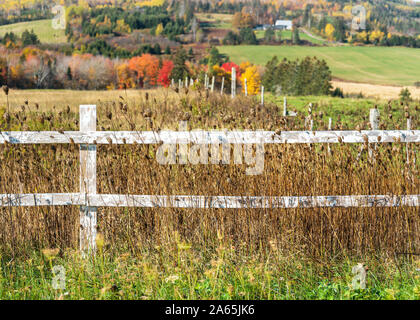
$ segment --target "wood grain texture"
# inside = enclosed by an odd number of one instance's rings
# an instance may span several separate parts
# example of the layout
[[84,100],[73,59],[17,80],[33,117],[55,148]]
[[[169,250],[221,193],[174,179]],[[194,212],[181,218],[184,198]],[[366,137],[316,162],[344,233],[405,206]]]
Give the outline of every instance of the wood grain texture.
[[132,207],[155,208],[194,208],[203,209],[218,208],[222,209],[255,208],[305,208],[330,207],[420,207],[420,195],[403,195],[399,196],[383,195],[361,195],[339,196],[283,196],[275,197],[253,196],[208,196],[186,195],[163,196],[147,195],[123,195],[101,194],[84,195],[75,193],[70,193],[66,194],[0,194],[0,206],[4,207],[51,206],[60,206],[77,205],[85,207]]
[[166,131],[154,132],[150,131],[138,132],[133,131],[99,132],[92,131],[80,132],[29,132],[0,132],[0,144],[8,143],[13,144],[67,144],[71,143],[82,144],[116,144],[158,144],[163,143],[170,144],[185,143],[208,144],[226,143],[235,144],[241,144],[245,143],[252,144],[260,143],[269,144],[283,144],[328,143],[340,143],[340,137],[343,143],[361,143],[365,142],[374,143],[391,143],[395,142],[412,143],[420,143],[420,130],[389,130],[359,131],[284,131],[277,135],[274,131],[198,131]]
[[[92,144],[80,144],[80,194],[86,198],[88,194],[93,195],[97,194],[96,181],[96,168],[97,146]],[[97,219],[97,208],[94,206],[85,205],[80,207],[80,249],[85,256],[90,252],[96,252]],[[97,117],[95,105],[80,105],[80,131],[89,133],[96,131],[96,121]]]

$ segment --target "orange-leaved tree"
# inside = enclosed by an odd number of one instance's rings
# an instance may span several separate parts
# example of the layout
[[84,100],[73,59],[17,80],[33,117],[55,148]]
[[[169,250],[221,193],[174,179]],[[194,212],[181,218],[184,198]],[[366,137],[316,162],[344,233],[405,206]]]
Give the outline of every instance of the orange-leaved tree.
[[128,64],[130,69],[135,73],[138,86],[142,87],[146,84],[150,86],[156,86],[157,82],[159,70],[159,59],[151,54],[144,54],[139,57],[135,57],[130,60]]
[[132,76],[132,72],[129,67],[128,63],[123,63],[119,65],[118,64],[117,69],[118,85],[119,89],[125,89],[134,88],[135,84]]

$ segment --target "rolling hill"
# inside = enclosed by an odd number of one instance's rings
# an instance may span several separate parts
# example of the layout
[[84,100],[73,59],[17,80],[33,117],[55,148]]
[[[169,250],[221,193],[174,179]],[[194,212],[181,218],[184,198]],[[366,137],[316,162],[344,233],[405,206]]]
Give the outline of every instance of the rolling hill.
[[416,49],[399,47],[372,47],[344,46],[330,47],[286,46],[218,46],[220,52],[229,55],[231,61],[238,63],[245,61],[249,61],[259,65],[265,65],[272,57],[277,55],[280,59],[284,58],[291,59],[302,58],[306,56],[315,56],[326,61],[330,67],[335,78],[349,81],[389,85],[413,85],[415,81],[420,81],[420,49]]
[[13,32],[19,36],[26,30],[34,30],[41,42],[46,43],[61,43],[66,42],[66,38],[64,30],[56,30],[52,28],[52,20],[46,19],[48,20],[41,20],[11,24],[7,25],[0,26],[0,37],[3,37],[5,33],[9,32]]

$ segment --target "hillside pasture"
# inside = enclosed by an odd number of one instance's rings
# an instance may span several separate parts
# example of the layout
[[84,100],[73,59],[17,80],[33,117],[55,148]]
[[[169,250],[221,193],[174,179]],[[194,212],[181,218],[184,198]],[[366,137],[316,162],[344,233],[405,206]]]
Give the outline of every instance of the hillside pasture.
[[315,56],[326,61],[331,68],[333,77],[348,81],[387,85],[398,85],[402,86],[413,85],[416,81],[420,81],[420,49],[405,48],[399,47],[378,47],[336,46],[320,47],[298,46],[219,46],[219,52],[229,55],[231,60],[237,63],[248,61],[260,65],[265,65],[272,57],[276,56],[280,59],[286,58],[293,60],[297,58],[303,58],[307,56]]
[[0,37],[2,37],[8,32],[13,32],[20,37],[25,30],[32,30],[32,28],[42,43],[66,43],[66,38],[64,30],[56,30],[52,28],[52,19],[47,19],[45,20],[41,20],[26,22],[17,23],[13,24],[0,26]]

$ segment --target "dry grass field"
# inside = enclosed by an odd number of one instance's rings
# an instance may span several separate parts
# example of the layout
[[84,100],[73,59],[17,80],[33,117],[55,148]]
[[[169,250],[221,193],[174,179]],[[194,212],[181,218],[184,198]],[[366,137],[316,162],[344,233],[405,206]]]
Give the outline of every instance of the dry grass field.
[[392,86],[380,85],[364,83],[360,83],[340,81],[332,81],[332,85],[334,88],[338,87],[342,89],[345,94],[357,94],[362,93],[366,97],[371,97],[377,99],[383,100],[398,99],[400,93],[403,88],[408,88],[411,94],[414,99],[420,99],[420,87],[409,86],[405,87],[397,86]]

